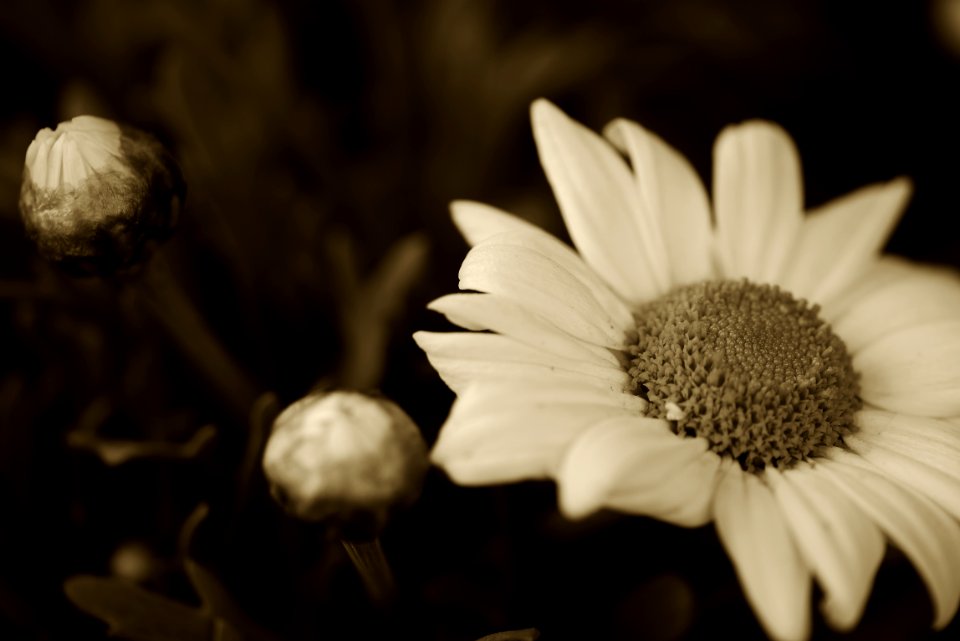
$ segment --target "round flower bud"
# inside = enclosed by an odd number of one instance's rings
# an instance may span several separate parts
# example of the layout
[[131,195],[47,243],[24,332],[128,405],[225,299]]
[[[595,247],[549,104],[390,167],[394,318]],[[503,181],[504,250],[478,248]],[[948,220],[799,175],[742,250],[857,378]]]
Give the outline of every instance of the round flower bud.
[[152,243],[166,239],[175,224],[185,195],[185,184],[179,168],[171,155],[159,141],[145,132],[102,118],[84,115],[59,124],[55,130],[45,128],[39,131],[26,153],[19,205],[27,232],[45,257],[74,272],[106,274],[132,265],[143,259]]
[[428,466],[427,449],[417,426],[398,406],[388,400],[354,392],[339,391],[310,395],[289,406],[276,419],[264,453],[263,466],[274,496],[287,511],[304,520],[326,519],[342,526],[345,538],[360,539],[375,537],[394,510],[409,504],[417,498]]

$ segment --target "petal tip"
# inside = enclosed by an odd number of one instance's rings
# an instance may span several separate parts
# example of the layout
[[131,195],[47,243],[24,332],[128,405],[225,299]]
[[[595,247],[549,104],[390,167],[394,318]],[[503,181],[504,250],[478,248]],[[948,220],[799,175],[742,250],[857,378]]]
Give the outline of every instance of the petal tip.
[[428,352],[430,347],[432,347],[431,338],[434,333],[421,330],[413,333],[412,338],[421,350]]
[[558,489],[558,506],[562,515],[567,519],[573,521],[581,520],[600,510],[602,506],[598,502],[595,497],[590,497],[581,492],[573,492],[561,485]]
[[531,104],[530,111],[532,120],[535,122],[539,119],[560,114],[562,115],[562,112],[556,105],[546,98],[541,97],[534,100]]
[[795,156],[799,157],[799,153],[792,137],[784,127],[772,121],[761,119],[750,119],[734,124],[728,125],[722,130],[717,139],[718,144],[722,141],[729,144],[746,140],[756,143],[763,140],[769,141],[778,146],[782,146],[790,151]]
[[454,200],[450,202],[449,207],[451,218],[454,224],[468,242],[472,244],[472,240],[474,229],[477,226],[475,222],[482,205],[476,202],[467,200]]
[[455,225],[470,246],[475,246],[488,239],[508,231],[527,231],[539,228],[520,217],[488,204],[470,200],[454,200],[449,205],[452,219]]
[[649,135],[649,132],[640,124],[625,118],[619,117],[614,119],[605,125],[602,132],[604,137],[619,150],[623,152],[628,150],[628,144],[627,140],[628,136],[627,130],[631,129],[643,136]]
[[534,139],[540,145],[544,144],[545,137],[549,138],[553,132],[571,125],[575,122],[561,109],[550,101],[544,98],[539,98],[532,103],[530,110]]
[[893,194],[897,198],[901,200],[900,206],[904,207],[909,199],[912,195],[914,188],[914,183],[913,179],[907,176],[898,176],[888,182],[886,186]]

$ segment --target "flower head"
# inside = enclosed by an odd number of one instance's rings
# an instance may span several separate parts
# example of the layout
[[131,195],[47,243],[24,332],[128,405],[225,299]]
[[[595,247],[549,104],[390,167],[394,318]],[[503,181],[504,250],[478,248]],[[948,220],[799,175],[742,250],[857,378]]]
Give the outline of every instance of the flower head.
[[428,464],[426,446],[416,425],[398,406],[387,400],[353,392],[340,391],[309,395],[286,408],[276,419],[264,453],[263,466],[274,496],[290,513],[307,520],[332,519],[342,526],[348,538],[372,538],[383,527],[392,511],[413,502],[418,496]]
[[84,273],[109,273],[142,260],[150,242],[164,239],[175,225],[185,194],[185,185],[178,166],[162,144],[145,132],[94,116],[80,116],[59,124],[55,130],[43,128],[27,149],[20,198],[20,209],[28,234],[47,258],[69,269]]
[[611,122],[601,138],[541,99],[531,108],[538,151],[577,251],[519,218],[480,203],[454,202],[452,216],[472,247],[460,269],[460,289],[476,292],[443,296],[430,306],[470,332],[416,334],[415,338],[458,397],[431,456],[459,484],[486,484],[553,477],[561,511],[575,519],[605,507],[691,527],[713,522],[761,624],[774,639],[803,639],[809,635],[812,580],[823,590],[822,615],[837,629],[852,629],[862,614],[887,540],[910,557],[931,592],[936,628],[951,621],[960,600],[960,346],[960,276],[880,254],[882,247],[904,206],[911,187],[903,178],[867,187],[804,214],[799,156],[788,134],[772,123],[752,121],[723,130],[715,145],[712,202],[690,163],[658,137],[626,119]]

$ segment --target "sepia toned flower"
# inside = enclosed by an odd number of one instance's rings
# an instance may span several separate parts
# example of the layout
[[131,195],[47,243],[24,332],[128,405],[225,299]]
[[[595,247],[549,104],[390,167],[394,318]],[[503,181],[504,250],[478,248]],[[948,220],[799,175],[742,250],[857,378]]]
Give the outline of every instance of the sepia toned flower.
[[350,391],[335,391],[308,395],[289,406],[277,417],[263,455],[263,468],[274,496],[291,514],[308,521],[331,519],[353,536],[375,537],[393,512],[412,503],[418,497],[428,464],[426,446],[418,428],[402,409],[387,399]]
[[572,519],[606,508],[690,527],[713,523],[765,632],[775,639],[804,639],[810,635],[810,603],[814,578],[823,594],[821,613],[832,627],[847,631],[859,622],[888,541],[913,562],[931,594],[936,629],[952,621],[960,598],[960,276],[880,253],[911,193],[905,179],[867,186],[805,214],[799,154],[789,136],[775,124],[753,121],[724,129],[715,144],[712,202],[691,164],[662,140],[630,120],[614,120],[599,137],[542,99],[531,108],[538,151],[576,250],[521,219],[478,202],[455,202],[452,217],[472,247],[459,272],[461,293],[442,297],[429,305],[469,332],[418,332],[414,337],[457,398],[431,455],[459,484],[475,486],[551,477],[557,483],[559,508]]
[[26,152],[19,206],[26,230],[44,256],[74,272],[107,274],[132,265],[144,258],[151,244],[165,239],[176,223],[187,190],[179,167],[168,150],[149,133],[99,117],[83,115],[61,123],[53,130],[46,128],[40,130]]

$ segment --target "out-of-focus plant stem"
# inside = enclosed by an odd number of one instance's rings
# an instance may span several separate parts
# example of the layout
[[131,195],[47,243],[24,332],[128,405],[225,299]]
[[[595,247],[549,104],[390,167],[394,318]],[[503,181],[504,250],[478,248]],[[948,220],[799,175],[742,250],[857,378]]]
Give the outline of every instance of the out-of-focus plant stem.
[[352,541],[343,539],[342,544],[358,572],[370,599],[377,606],[384,607],[390,604],[395,597],[396,589],[393,575],[382,549],[379,538],[375,538],[371,541],[365,542]]
[[424,269],[429,245],[422,234],[412,234],[397,241],[372,272],[363,280],[359,278],[351,239],[344,233],[331,240],[328,247],[337,273],[341,332],[344,342],[343,357],[337,376],[337,384],[345,389],[372,390],[379,386],[386,364],[386,357],[393,323],[400,313],[411,289]]
[[176,280],[162,254],[158,252],[145,268],[138,291],[145,306],[178,345],[184,354],[207,379],[229,407],[240,417],[247,418],[255,401],[259,395],[258,386],[248,377],[213,333],[190,299]]

